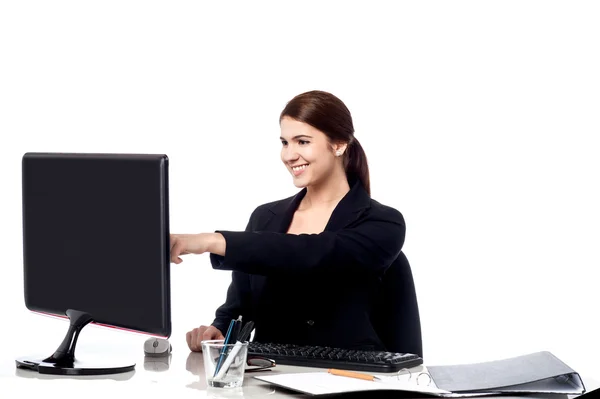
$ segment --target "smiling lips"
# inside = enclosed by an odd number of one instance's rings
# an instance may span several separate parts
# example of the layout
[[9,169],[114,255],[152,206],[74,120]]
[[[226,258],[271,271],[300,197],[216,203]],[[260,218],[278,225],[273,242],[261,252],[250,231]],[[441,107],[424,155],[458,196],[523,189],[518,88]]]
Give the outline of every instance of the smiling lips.
[[304,172],[305,169],[307,168],[308,164],[305,164],[301,165],[295,166],[291,168],[293,173],[295,177],[297,177]]

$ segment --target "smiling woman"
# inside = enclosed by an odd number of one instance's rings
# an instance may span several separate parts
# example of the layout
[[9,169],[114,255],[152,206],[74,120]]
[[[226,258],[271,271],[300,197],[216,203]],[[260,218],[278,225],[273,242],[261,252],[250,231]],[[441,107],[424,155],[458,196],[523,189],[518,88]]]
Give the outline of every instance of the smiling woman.
[[[215,318],[210,326],[202,326],[187,333],[187,341],[191,351],[200,351],[202,340],[221,339],[231,321],[242,315],[245,322],[252,320],[256,325],[255,341],[361,349],[386,350],[381,331],[376,330],[373,313],[381,296],[383,277],[392,264],[399,261],[405,236],[404,218],[400,212],[371,199],[368,165],[365,153],[355,138],[351,114],[342,101],[332,94],[321,91],[312,91],[295,96],[280,114],[281,159],[291,174],[295,186],[303,190],[289,198],[261,205],[255,209],[244,232],[220,231],[209,233],[182,235],[173,234],[171,238],[171,260],[175,263],[182,263],[181,255],[209,253],[213,269],[232,271],[232,282],[227,292],[226,302],[217,309]],[[410,334],[412,338],[406,342],[405,352],[416,353],[420,352],[420,333]],[[404,329],[419,332],[418,318],[407,318]],[[410,301],[406,314],[418,315],[415,301]]]
[[[281,137],[283,146],[282,153],[282,160],[290,169],[295,178],[293,183],[298,187],[317,187],[321,184],[333,181],[344,181],[344,175],[351,179],[355,177],[359,178],[366,191],[370,194],[370,186],[368,166],[366,156],[360,144],[354,135],[354,129],[350,111],[340,99],[329,93],[320,91],[311,91],[297,96],[288,103],[280,115]],[[341,164],[330,155],[334,155],[342,160]],[[304,172],[310,166],[309,174]],[[336,176],[327,176],[331,173],[336,173]]]

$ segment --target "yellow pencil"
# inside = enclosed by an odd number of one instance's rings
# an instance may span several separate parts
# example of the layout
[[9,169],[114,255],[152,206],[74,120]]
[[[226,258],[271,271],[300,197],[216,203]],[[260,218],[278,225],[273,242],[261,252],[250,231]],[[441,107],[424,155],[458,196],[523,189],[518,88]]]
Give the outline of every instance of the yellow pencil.
[[331,374],[335,375],[348,377],[360,379],[373,381],[376,380],[380,380],[380,378],[372,375],[355,372],[346,370],[330,369],[327,371]]

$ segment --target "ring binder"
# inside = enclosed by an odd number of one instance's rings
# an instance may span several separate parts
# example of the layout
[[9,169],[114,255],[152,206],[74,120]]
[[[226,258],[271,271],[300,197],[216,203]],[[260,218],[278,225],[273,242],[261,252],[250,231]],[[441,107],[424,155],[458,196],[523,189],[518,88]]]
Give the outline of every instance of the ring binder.
[[428,366],[421,372],[404,368],[396,373],[375,376],[363,375],[370,378],[358,378],[348,371],[345,377],[322,372],[281,374],[270,376],[255,376],[254,378],[289,389],[312,395],[321,395],[365,391],[390,390],[430,394],[439,397],[467,397],[503,393],[552,393],[578,395],[586,392],[583,382],[577,373],[549,352],[538,352],[514,358],[471,364],[444,366]]
[[571,368],[547,350],[520,356],[498,360],[469,364],[463,364],[440,366],[428,366],[428,370],[439,388],[457,393],[462,392],[483,392],[490,391],[502,393],[541,393],[581,395],[586,391],[580,376]]

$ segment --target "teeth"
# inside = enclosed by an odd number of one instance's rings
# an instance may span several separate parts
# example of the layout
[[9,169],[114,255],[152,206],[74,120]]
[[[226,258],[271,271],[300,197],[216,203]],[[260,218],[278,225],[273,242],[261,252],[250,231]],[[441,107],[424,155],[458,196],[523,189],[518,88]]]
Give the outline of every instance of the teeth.
[[295,171],[299,171],[304,169],[309,165],[303,165],[295,167],[292,168],[294,172]]

